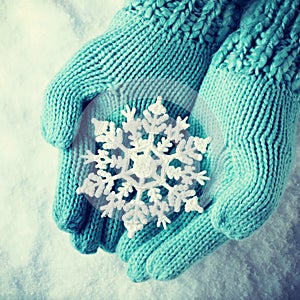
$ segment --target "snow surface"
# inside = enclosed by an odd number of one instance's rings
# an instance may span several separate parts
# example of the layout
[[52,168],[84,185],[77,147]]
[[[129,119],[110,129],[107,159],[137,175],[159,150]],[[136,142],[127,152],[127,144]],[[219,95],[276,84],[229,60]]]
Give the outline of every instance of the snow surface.
[[99,251],[96,255],[87,256],[81,255],[72,248],[67,235],[56,228],[51,216],[51,206],[55,188],[57,168],[57,150],[45,143],[40,134],[40,115],[44,90],[51,79],[76,50],[87,41],[104,32],[115,11],[122,6],[122,1],[94,0],[85,1],[77,0],[0,0],[0,92],[1,98],[0,138],[1,142],[0,153],[1,160],[0,185],[1,196],[0,209],[2,217],[0,219],[0,299],[189,299],[296,299],[297,291],[300,295],[300,253],[299,218],[300,178],[300,130],[298,130],[297,158],[285,192],[279,207],[267,224],[253,236],[241,242],[231,242],[203,261],[195,265],[176,280],[165,282],[150,281],[139,284],[132,283],[125,275],[126,267],[116,256]]

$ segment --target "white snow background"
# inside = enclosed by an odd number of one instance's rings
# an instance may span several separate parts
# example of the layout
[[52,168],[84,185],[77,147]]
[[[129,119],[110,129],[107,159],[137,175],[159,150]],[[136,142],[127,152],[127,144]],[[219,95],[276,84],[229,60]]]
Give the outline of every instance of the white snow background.
[[300,254],[299,218],[300,174],[300,129],[298,136],[297,155],[293,170],[280,205],[272,217],[262,229],[248,239],[238,242],[232,241],[204,260],[196,264],[176,280],[165,282],[150,281],[138,284],[132,283],[125,275],[125,265],[114,255],[99,251],[96,255],[84,256],[75,251],[70,244],[68,235],[58,230],[51,217],[51,206],[54,195],[57,171],[57,150],[44,142],[40,134],[40,116],[44,90],[49,82],[65,63],[85,42],[103,33],[117,9],[122,6],[122,1],[94,0],[87,1],[77,0],[0,0],[0,97],[1,103],[0,132],[0,190],[1,194],[0,211],[0,299],[185,299],[233,299],[296,299],[300,292],[299,262]]

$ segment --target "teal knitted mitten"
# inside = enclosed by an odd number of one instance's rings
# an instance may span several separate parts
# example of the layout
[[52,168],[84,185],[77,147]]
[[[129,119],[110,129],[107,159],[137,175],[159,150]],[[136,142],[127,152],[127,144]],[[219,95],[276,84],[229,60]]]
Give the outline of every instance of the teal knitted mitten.
[[[243,15],[239,29],[228,37],[215,55],[200,89],[200,95],[215,114],[224,136],[226,145],[225,174],[213,195],[211,204],[201,215],[183,213],[164,231],[157,228],[152,224],[136,234],[135,239],[128,239],[126,233],[121,238],[117,248],[118,255],[128,263],[128,276],[134,281],[143,281],[150,277],[160,280],[172,279],[179,275],[196,261],[211,253],[229,239],[242,239],[248,237],[266,221],[277,206],[290,170],[295,144],[295,133],[300,107],[300,29],[299,0],[265,0],[253,4]],[[201,101],[197,100],[192,111],[194,117],[201,113]],[[196,133],[202,131],[201,127],[195,123],[191,128]],[[214,163],[214,153],[210,153],[212,166]]]
[[[145,78],[166,79],[183,84],[193,90],[198,91],[202,80],[210,62],[212,55],[229,33],[233,30],[238,10],[237,4],[227,0],[197,0],[174,1],[166,0],[141,0],[131,2],[116,15],[107,33],[84,46],[55,78],[48,89],[46,95],[42,119],[42,130],[44,138],[50,143],[62,149],[60,156],[60,165],[58,186],[53,207],[54,218],[60,229],[74,233],[72,239],[76,248],[83,253],[95,253],[99,245],[108,251],[113,251],[124,227],[116,220],[101,219],[99,211],[89,204],[82,195],[77,195],[76,190],[82,183],[88,172],[83,166],[81,157],[87,149],[91,149],[91,141],[81,133],[74,144],[73,140],[78,128],[88,126],[79,124],[79,119],[84,107],[97,95],[110,87],[114,87],[121,83]],[[107,115],[119,115],[108,111],[109,105],[105,109]],[[192,102],[182,106],[188,109],[192,106]],[[112,116],[112,121],[119,121]],[[119,111],[125,108],[120,106]]]

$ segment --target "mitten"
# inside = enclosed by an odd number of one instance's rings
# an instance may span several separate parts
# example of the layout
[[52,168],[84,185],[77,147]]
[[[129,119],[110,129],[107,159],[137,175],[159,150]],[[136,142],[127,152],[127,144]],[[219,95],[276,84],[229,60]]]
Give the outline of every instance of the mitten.
[[[128,263],[128,276],[134,281],[142,281],[151,277],[160,280],[172,279],[179,275],[195,262],[209,254],[230,239],[240,240],[249,236],[265,223],[277,206],[283,191],[291,166],[295,148],[295,134],[300,105],[300,31],[299,0],[274,1],[264,0],[252,4],[242,17],[239,29],[227,38],[215,55],[201,86],[199,94],[191,114],[191,130],[196,133],[203,131],[200,117],[203,101],[207,104],[215,115],[224,137],[225,155],[223,162],[224,172],[212,176],[221,177],[221,182],[213,191],[210,202],[202,214],[188,214],[184,212],[168,226],[168,230],[161,230],[152,223],[136,234],[135,239],[128,239],[125,233],[121,238],[117,248],[118,255]],[[208,177],[218,158],[213,149],[208,149],[209,158]],[[214,131],[208,132],[214,140]]]
[[[80,117],[85,107],[89,107],[91,99],[111,88],[115,88],[121,83],[147,79],[162,80],[156,87],[158,92],[162,92],[162,97],[167,96],[166,87],[161,83],[165,80],[183,85],[192,90],[198,91],[213,54],[224,39],[235,27],[239,9],[236,2],[226,0],[216,1],[212,0],[200,1],[190,0],[180,1],[158,0],[145,0],[131,2],[117,14],[107,32],[84,46],[55,78],[49,87],[46,94],[42,119],[42,130],[44,138],[53,145],[61,149],[58,184],[53,209],[54,219],[60,229],[73,233],[72,240],[76,248],[83,253],[95,253],[99,246],[108,251],[113,252],[123,228],[118,220],[102,218],[99,210],[89,203],[82,194],[78,195],[76,191],[89,172],[82,162],[82,157],[93,145],[91,139],[83,134],[83,129],[92,130],[87,122],[80,124]],[[118,100],[112,96],[113,105],[110,100],[94,109],[107,116],[117,124],[121,121],[120,112],[124,107],[117,108]],[[191,109],[194,101],[185,99],[181,104],[187,110]],[[148,103],[136,102],[136,109],[139,110]],[[172,99],[172,90],[167,97]],[[137,99],[138,95],[133,93],[133,98]],[[97,113],[92,115],[97,119]]]

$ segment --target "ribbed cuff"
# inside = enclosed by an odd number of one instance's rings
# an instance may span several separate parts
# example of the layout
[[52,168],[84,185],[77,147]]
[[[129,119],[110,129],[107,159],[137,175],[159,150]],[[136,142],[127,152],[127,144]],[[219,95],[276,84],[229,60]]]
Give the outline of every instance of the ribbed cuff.
[[255,2],[245,11],[240,23],[239,29],[228,37],[214,57],[213,63],[216,67],[222,65],[230,70],[243,71],[249,75],[257,75],[261,74],[277,81],[283,81],[289,85],[295,91],[300,89],[300,75],[299,71],[300,67],[300,19],[299,10],[300,0],[273,1],[269,0]]
[[239,0],[234,1],[224,0],[204,0],[206,1],[192,0],[175,1],[167,0],[137,0],[133,1],[126,1],[127,7],[126,5],[125,10],[140,17],[145,21],[150,23],[156,27],[156,28],[163,29],[171,35],[181,39],[190,39],[198,41],[203,41],[211,44],[215,40],[219,40],[219,31],[221,30],[222,35],[228,34],[237,23],[236,19],[239,14],[237,14],[237,4]]

